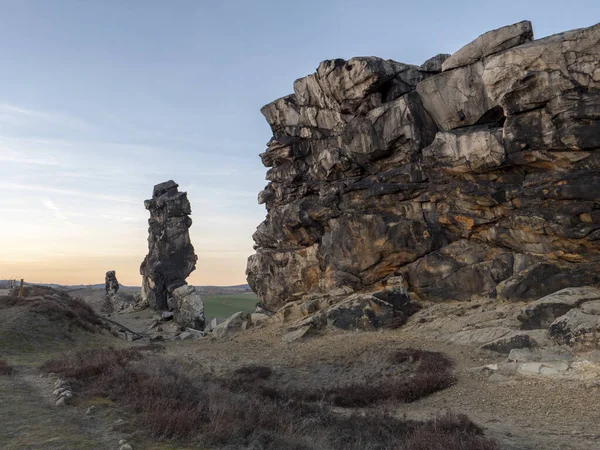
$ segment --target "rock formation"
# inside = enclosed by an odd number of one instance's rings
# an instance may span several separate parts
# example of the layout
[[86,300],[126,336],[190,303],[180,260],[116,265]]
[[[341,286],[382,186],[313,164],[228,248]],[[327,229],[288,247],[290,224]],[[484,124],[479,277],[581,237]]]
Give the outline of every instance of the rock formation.
[[186,279],[195,268],[197,258],[190,240],[189,229],[192,223],[191,208],[186,192],[178,192],[178,184],[171,180],[154,186],[152,198],[144,202],[145,208],[150,211],[148,244],[149,252],[139,268],[142,276],[142,300],[147,301],[149,306],[157,310],[170,310],[174,312],[175,318],[181,325],[202,330],[204,323],[203,302],[193,286],[187,285]]
[[452,55],[438,55],[419,67],[373,57],[323,61],[315,73],[295,81],[293,93],[261,108],[274,134],[262,156],[269,183],[259,195],[259,203],[267,205],[267,217],[254,234],[256,253],[248,259],[247,280],[267,309],[274,310],[289,302],[332,291],[374,291],[399,278],[408,290],[425,300],[468,299],[478,295],[506,300],[533,300],[566,287],[600,284],[600,25],[534,40],[530,22],[522,22],[484,34]]
[[134,305],[132,303],[125,300],[118,294],[119,288],[119,283],[116,277],[116,272],[112,270],[105,273],[105,300],[103,308],[103,311],[109,313],[113,313],[122,311]]

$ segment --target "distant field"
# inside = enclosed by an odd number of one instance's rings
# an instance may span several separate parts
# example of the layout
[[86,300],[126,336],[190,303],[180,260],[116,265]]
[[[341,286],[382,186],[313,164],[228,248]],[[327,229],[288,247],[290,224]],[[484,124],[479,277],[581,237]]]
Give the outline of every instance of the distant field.
[[257,302],[257,296],[253,293],[241,293],[237,294],[231,294],[201,295],[204,301],[205,315],[207,321],[209,321],[215,317],[221,317],[226,318],[239,311],[249,312],[253,311]]

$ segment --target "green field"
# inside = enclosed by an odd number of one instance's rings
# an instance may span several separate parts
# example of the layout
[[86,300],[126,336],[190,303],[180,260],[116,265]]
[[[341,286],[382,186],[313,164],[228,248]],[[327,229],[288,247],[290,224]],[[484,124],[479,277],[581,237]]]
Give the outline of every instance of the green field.
[[220,317],[227,318],[238,311],[250,312],[254,311],[256,303],[258,302],[257,296],[253,293],[241,293],[239,294],[227,294],[205,295],[202,296],[204,303],[204,309],[207,322],[216,317]]

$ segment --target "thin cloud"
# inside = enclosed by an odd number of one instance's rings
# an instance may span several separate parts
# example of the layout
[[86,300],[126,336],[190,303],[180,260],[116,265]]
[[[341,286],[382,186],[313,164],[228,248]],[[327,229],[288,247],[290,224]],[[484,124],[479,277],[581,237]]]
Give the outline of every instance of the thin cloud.
[[55,204],[49,199],[44,199],[42,202],[45,207],[50,210],[55,217],[64,222],[67,224],[72,225],[67,218]]
[[39,122],[66,127],[82,131],[86,131],[90,129],[89,125],[81,119],[65,114],[57,112],[39,111],[26,108],[20,106],[4,103],[0,105],[0,122],[11,124],[21,125],[25,123],[29,124]]
[[105,200],[136,205],[140,203],[140,201],[125,197],[96,194],[82,191],[56,188],[48,186],[13,183],[6,183],[0,182],[0,189],[5,190],[23,190],[37,192],[42,192],[47,194],[51,193],[70,196],[81,197],[90,199]]

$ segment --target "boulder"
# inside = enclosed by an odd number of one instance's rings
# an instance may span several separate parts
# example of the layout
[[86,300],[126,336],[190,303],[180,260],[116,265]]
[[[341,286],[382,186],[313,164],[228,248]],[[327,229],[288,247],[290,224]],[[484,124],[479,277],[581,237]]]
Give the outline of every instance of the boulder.
[[203,300],[202,299],[193,286],[185,285],[173,290],[172,296],[172,303],[174,307],[175,314],[174,315],[176,322],[182,326],[192,328],[198,330],[203,330],[205,325],[204,308]]
[[419,68],[422,71],[436,73],[442,72],[442,64],[452,55],[448,54],[440,53],[430,58],[423,63]]
[[212,335],[218,338],[221,338],[235,333],[241,331],[245,330],[248,326],[252,324],[251,319],[251,315],[245,312],[237,312],[225,321],[215,327],[212,331]]
[[528,333],[516,331],[514,331],[485,344],[481,346],[482,349],[487,350],[496,351],[494,352],[509,354],[514,349],[532,348],[538,346],[538,344],[535,339],[531,337]]
[[308,334],[309,334],[311,330],[311,326],[305,326],[300,328],[299,328],[286,334],[282,337],[282,341],[285,343],[290,343],[299,340],[303,338]]
[[[447,72],[443,72],[425,79],[417,85],[416,91],[419,95],[425,109],[431,116],[441,130],[445,131],[486,122],[486,117],[497,105],[487,94],[482,77],[484,66],[480,61],[476,63]],[[494,114],[493,119],[497,119]]]
[[533,31],[531,22],[527,21],[523,21],[518,23],[487,32],[481,35],[473,41],[463,47],[453,54],[443,62],[442,69],[445,71],[472,64],[488,56],[528,42],[533,39]]
[[524,307],[518,317],[518,319],[522,324],[523,329],[544,329],[549,327],[556,319],[565,314],[572,309],[577,308],[589,302],[600,300],[600,289],[589,287],[578,287],[574,288],[567,288],[541,298]]
[[549,337],[559,344],[574,346],[582,348],[600,348],[600,316],[588,314],[577,308],[569,310],[566,314],[556,319],[550,326],[548,330]]

